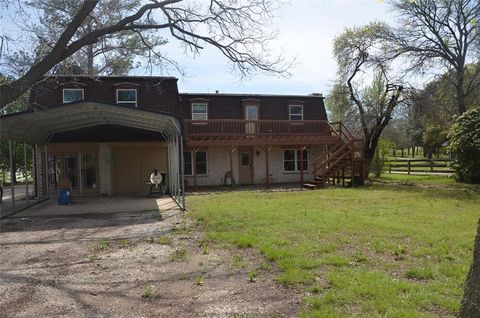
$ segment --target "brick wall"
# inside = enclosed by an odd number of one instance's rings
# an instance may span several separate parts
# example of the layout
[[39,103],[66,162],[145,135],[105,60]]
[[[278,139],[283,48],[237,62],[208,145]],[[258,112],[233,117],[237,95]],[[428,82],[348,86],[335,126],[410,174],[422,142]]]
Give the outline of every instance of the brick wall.
[[99,190],[101,195],[112,195],[112,177],[111,150],[110,146],[106,143],[99,143],[98,161],[99,185]]

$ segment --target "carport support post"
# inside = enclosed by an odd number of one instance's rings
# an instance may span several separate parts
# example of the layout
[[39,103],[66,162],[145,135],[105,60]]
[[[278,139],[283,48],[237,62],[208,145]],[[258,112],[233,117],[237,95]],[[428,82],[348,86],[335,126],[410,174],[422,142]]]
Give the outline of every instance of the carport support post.
[[12,208],[12,212],[15,212],[15,186],[13,181],[15,172],[13,168],[13,156],[12,143],[10,139],[8,143],[9,149],[9,158],[10,170],[10,174],[11,194],[11,198],[12,202],[11,204]]
[[47,144],[44,145],[45,155],[45,170],[45,194],[48,199],[49,192],[48,185],[48,155]]
[[178,148],[178,136],[175,136],[174,140],[173,138],[174,148],[174,164],[175,170],[174,170],[175,190],[175,199],[178,203],[179,187],[179,166],[178,153],[179,155]]
[[34,151],[34,162],[35,180],[35,197],[39,199],[40,198],[39,185],[39,168],[38,170],[39,159],[38,144],[35,144]]
[[27,159],[27,145],[24,141],[23,145],[24,159],[24,171],[25,185],[26,199],[27,207],[29,207],[29,193],[28,178]]
[[185,189],[184,164],[184,160],[183,141],[183,136],[180,136],[180,158],[181,164],[180,162],[181,179],[182,197],[182,207],[185,211]]
[[172,157],[172,147],[171,138],[168,134],[167,138],[168,146],[168,171],[169,187],[169,191],[171,196],[173,197],[173,177],[172,168],[173,170],[172,161],[173,161],[171,157]]
[[198,152],[198,148],[194,148],[192,152],[192,156],[193,174],[194,186],[194,190],[197,191],[197,187],[196,170],[196,153]]

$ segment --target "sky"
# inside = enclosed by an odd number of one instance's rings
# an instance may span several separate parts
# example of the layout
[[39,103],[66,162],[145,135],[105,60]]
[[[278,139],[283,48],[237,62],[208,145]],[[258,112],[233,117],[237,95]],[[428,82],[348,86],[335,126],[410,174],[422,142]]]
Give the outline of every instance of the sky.
[[[295,59],[295,64],[291,71],[292,75],[288,78],[278,78],[261,74],[257,74],[241,81],[238,74],[230,72],[231,66],[223,56],[213,48],[206,49],[194,59],[183,55],[181,49],[175,57],[189,75],[182,77],[174,72],[169,73],[180,78],[178,83],[180,92],[206,92],[241,93],[270,94],[287,94],[302,95],[314,93],[328,94],[336,77],[336,65],[333,55],[333,39],[347,27],[358,26],[377,20],[388,22],[395,17],[389,10],[387,4],[380,0],[292,0],[284,6],[282,16],[275,21],[279,32],[278,38],[272,43],[273,49],[281,49],[286,60]],[[176,51],[175,44],[171,43],[172,51]]]
[[[277,94],[307,95],[313,93],[320,93],[327,95],[331,88],[336,76],[336,64],[332,53],[333,41],[346,27],[359,26],[377,20],[391,22],[395,19],[384,0],[282,0],[286,2],[278,18],[273,21],[279,32],[278,37],[270,44],[273,50],[282,51],[285,60],[290,61],[295,60],[295,64],[290,70],[292,76],[279,78],[263,74],[255,74],[241,81],[239,74],[231,72],[231,65],[221,53],[212,47],[206,47],[198,56],[185,55],[178,42],[173,40],[165,46],[163,51],[167,52],[168,57],[176,60],[182,67],[188,75],[184,76],[173,70],[165,73],[155,69],[152,75],[167,75],[179,77],[178,87],[180,92],[213,92],[218,91],[224,93]],[[0,19],[0,28],[15,39],[15,34],[11,34],[12,26],[7,24],[4,19]],[[133,75],[147,75],[151,73],[142,68],[133,71]]]

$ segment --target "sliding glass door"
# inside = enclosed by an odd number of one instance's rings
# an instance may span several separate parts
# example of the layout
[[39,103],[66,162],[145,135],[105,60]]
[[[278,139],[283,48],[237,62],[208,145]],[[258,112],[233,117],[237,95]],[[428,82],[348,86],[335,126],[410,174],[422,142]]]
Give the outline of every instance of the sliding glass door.
[[52,153],[48,155],[48,186],[50,190],[57,190],[61,184],[69,183],[73,191],[77,193],[96,193],[98,189],[97,184],[97,153],[78,153],[74,154],[68,153]]

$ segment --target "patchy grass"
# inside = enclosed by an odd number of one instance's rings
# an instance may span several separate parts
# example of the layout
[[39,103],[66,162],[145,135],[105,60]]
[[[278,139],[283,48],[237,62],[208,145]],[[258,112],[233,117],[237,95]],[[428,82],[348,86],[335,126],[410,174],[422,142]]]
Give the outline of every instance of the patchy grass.
[[464,183],[460,183],[456,182],[453,176],[439,175],[419,175],[397,174],[393,174],[383,173],[380,178],[371,178],[372,181],[377,182],[396,184],[403,185],[415,185],[422,186],[437,187],[447,189],[462,189],[475,190],[480,191],[480,186]]
[[200,275],[197,276],[195,283],[195,285],[199,286],[203,286],[204,284],[204,276],[200,274]]
[[[462,294],[462,288],[472,256],[473,242],[480,213],[480,197],[477,192],[457,189],[452,179],[440,177],[409,176],[408,182],[423,184],[435,184],[435,188],[412,187],[384,184],[352,189],[326,189],[313,191],[260,193],[256,192],[237,192],[189,197],[191,210],[188,214],[203,226],[209,240],[231,244],[240,248],[252,247],[260,251],[282,271],[276,278],[279,283],[294,285],[311,293],[305,300],[306,310],[301,314],[305,317],[411,317],[455,316],[458,311]],[[234,260],[235,266],[241,264],[240,260]]]
[[157,244],[164,245],[171,245],[173,241],[172,240],[172,239],[166,236],[160,236],[152,238],[152,241]]
[[186,249],[182,247],[183,248],[176,249],[170,256],[170,261],[173,262],[182,262],[187,260]]
[[98,243],[97,250],[102,250],[100,251],[108,250],[110,248],[110,244],[111,244],[110,240],[106,239],[101,239]]
[[127,248],[129,245],[129,240],[127,239],[123,239],[119,241],[119,247],[122,248]]
[[142,296],[141,294],[141,298],[151,298],[155,296],[155,287],[151,285],[146,285],[145,287],[144,285]]

